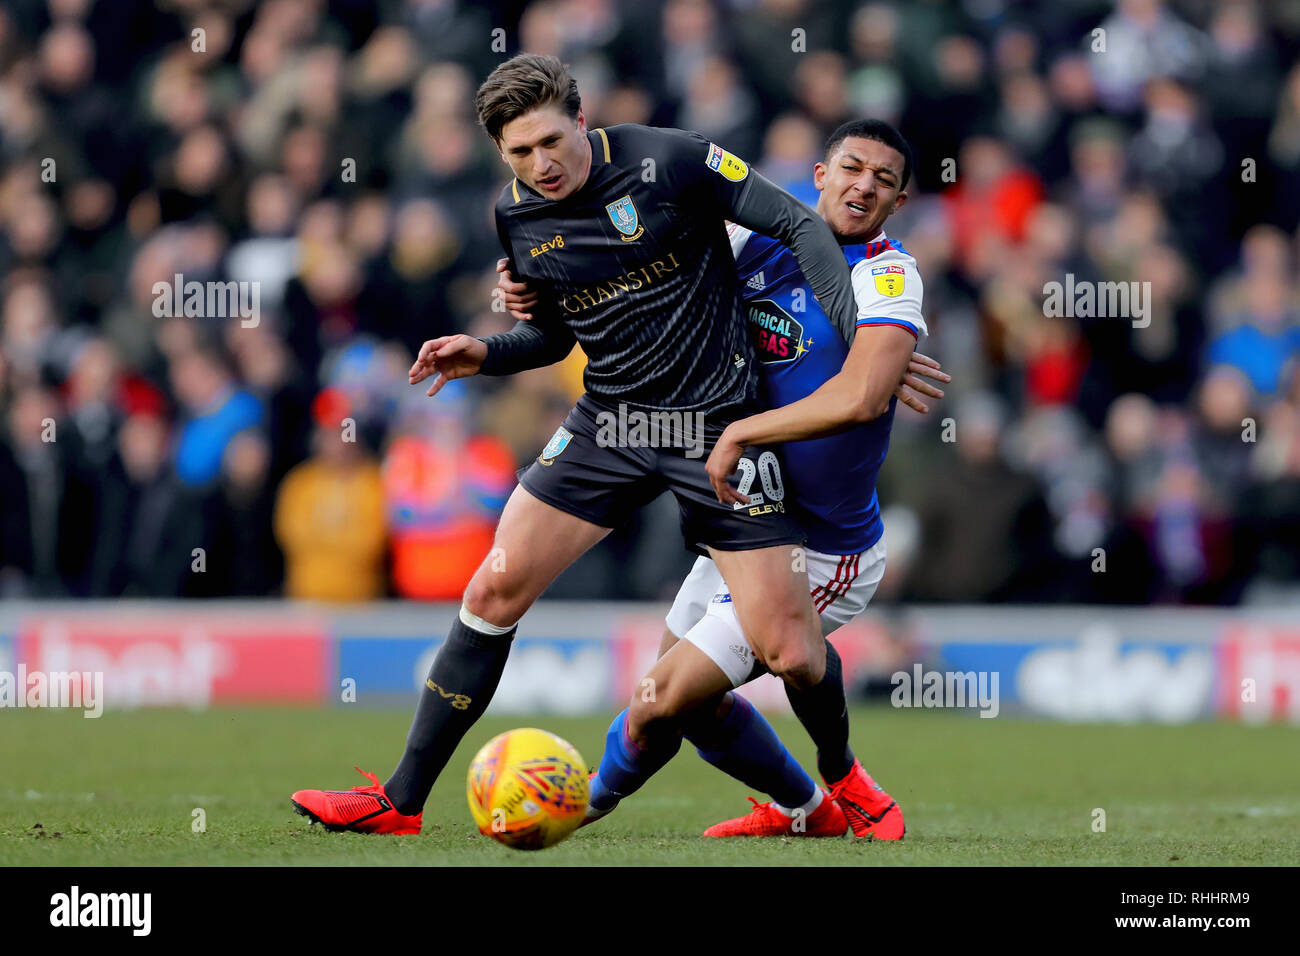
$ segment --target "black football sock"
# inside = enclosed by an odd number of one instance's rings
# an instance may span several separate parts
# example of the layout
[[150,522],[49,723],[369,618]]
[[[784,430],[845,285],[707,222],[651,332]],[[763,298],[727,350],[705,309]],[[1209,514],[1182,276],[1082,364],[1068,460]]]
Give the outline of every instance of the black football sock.
[[422,691],[401,761],[385,785],[385,791],[399,813],[408,815],[420,812],[438,776],[463,737],[484,712],[497,687],[507,659],[515,630],[499,635],[486,634],[468,626],[457,617],[446,640],[436,655]]
[[810,688],[796,689],[785,681],[785,691],[795,713],[817,747],[818,770],[828,783],[837,782],[847,775],[856,759],[849,745],[849,723],[841,660],[833,645],[826,640],[826,670],[822,682]]

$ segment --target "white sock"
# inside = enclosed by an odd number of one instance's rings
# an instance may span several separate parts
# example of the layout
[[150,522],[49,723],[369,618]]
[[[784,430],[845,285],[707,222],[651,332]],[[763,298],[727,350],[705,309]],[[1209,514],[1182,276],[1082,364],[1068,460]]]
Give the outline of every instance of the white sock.
[[459,618],[464,625],[481,633],[494,636],[504,635],[514,628],[517,624],[512,624],[508,626],[501,626],[495,625],[472,613],[462,604],[459,613]]
[[774,802],[772,806],[787,817],[794,817],[797,811],[802,812],[805,819],[820,806],[824,798],[823,790],[814,784],[812,797],[804,804],[796,808],[788,808]]

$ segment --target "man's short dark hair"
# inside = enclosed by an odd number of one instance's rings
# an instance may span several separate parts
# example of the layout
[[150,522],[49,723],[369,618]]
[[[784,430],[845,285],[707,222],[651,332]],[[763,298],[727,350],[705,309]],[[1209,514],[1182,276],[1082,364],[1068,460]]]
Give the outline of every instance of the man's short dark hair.
[[825,154],[827,159],[845,139],[852,137],[877,141],[898,151],[903,158],[904,163],[899,191],[905,189],[910,178],[913,162],[913,154],[910,146],[898,130],[888,123],[875,119],[862,119],[845,122],[831,134],[826,143]]
[[495,142],[499,142],[502,129],[509,122],[535,109],[556,104],[572,119],[577,117],[581,104],[576,82],[563,62],[554,56],[523,53],[515,56],[496,67],[479,88],[475,98],[475,106],[479,122]]

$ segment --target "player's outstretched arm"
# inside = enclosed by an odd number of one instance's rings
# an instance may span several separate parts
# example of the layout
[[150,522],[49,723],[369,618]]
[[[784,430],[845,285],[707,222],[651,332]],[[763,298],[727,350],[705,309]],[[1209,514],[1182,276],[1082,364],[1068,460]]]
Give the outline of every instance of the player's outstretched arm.
[[846,342],[852,342],[856,332],[856,301],[848,266],[833,231],[812,209],[754,170],[748,164],[693,131],[658,129],[647,131],[646,149],[660,158],[661,182],[689,203],[703,219],[717,215],[781,242],[794,253],[805,279]]
[[496,376],[511,374],[556,363],[568,356],[576,341],[571,329],[543,302],[537,292],[529,290],[524,280],[515,281],[509,269],[509,259],[498,260],[498,287],[503,303],[518,321],[512,330],[480,339],[489,348],[479,374]]
[[561,320],[547,321],[535,318],[529,321],[518,321],[510,331],[489,336],[478,340],[487,346],[487,354],[478,373],[490,376],[502,376],[554,364],[566,358],[572,350],[576,340],[571,331]]
[[909,360],[908,367],[894,392],[895,396],[906,405],[921,414],[928,414],[930,408],[919,395],[923,395],[942,400],[944,394],[942,390],[922,380],[922,376],[945,383],[951,383],[951,376],[943,372],[940,363],[931,357],[919,352],[913,352]]
[[430,397],[436,395],[449,380],[470,376],[479,373],[488,350],[482,341],[467,335],[459,334],[426,341],[422,346],[419,353],[408,374],[409,384],[418,384],[431,377],[435,379],[425,394]]
[[914,356],[915,337],[906,329],[891,325],[861,327],[840,372],[802,400],[733,422],[724,430],[706,462],[706,470],[719,500],[725,504],[749,502],[728,483],[744,447],[816,438],[838,433],[881,416],[888,410],[890,399],[903,383],[920,385],[925,394],[941,399],[943,392],[920,381],[918,374],[940,381],[951,381],[932,358],[919,363]]
[[[576,342],[576,338],[552,302],[544,301],[535,292],[524,296],[527,305],[517,308],[505,303],[517,320],[514,329],[480,339],[488,348],[478,373],[490,376],[502,376],[554,364],[568,356]],[[503,294],[514,293],[523,284],[514,282],[509,270],[510,258],[502,258],[497,261],[498,285]],[[509,255],[510,245],[508,229],[498,208],[496,215],[498,233],[504,251]]]

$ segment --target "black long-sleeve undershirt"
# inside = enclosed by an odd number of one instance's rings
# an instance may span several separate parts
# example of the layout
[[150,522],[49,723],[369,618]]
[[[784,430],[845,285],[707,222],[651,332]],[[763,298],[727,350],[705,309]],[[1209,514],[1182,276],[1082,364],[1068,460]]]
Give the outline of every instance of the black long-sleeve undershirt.
[[538,317],[528,321],[519,320],[509,331],[488,336],[481,339],[488,347],[488,352],[478,374],[494,376],[508,375],[534,368],[544,367],[563,360],[571,352],[576,340],[571,330],[557,317]]

